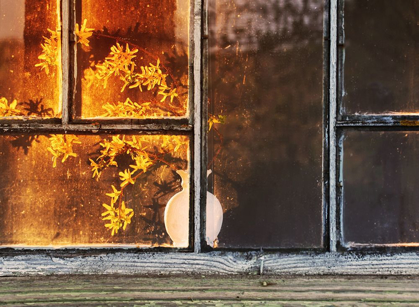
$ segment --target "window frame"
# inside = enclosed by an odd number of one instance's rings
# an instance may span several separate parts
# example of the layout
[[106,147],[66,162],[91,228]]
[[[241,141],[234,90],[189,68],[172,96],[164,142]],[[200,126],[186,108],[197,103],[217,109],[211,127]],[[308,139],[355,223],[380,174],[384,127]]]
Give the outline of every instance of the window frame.
[[[68,274],[238,274],[261,275],[265,274],[314,275],[334,274],[349,275],[404,275],[419,274],[419,254],[409,249],[378,249],[342,250],[340,244],[341,232],[339,215],[341,206],[341,174],[339,168],[341,161],[341,131],[348,127],[366,129],[374,128],[383,129],[401,129],[401,120],[411,120],[415,126],[408,129],[418,130],[418,117],[413,116],[393,117],[391,121],[386,120],[387,116],[363,116],[355,118],[346,118],[338,115],[338,108],[341,102],[343,58],[344,46],[343,0],[324,0],[324,91],[323,95],[324,111],[323,167],[324,241],[324,250],[317,251],[221,250],[212,250],[206,245],[202,229],[205,229],[206,178],[207,124],[206,120],[207,102],[208,74],[208,65],[206,55],[208,44],[208,27],[207,10],[208,0],[191,0],[190,39],[190,67],[192,74],[190,81],[190,120],[187,127],[177,126],[178,121],[169,121],[163,126],[154,121],[138,120],[116,126],[105,121],[93,126],[87,123],[70,123],[69,114],[63,115],[62,125],[50,120],[36,121],[21,123],[0,121],[0,129],[1,133],[38,131],[45,132],[62,132],[93,133],[97,130],[116,133],[128,133],[139,132],[151,134],[161,131],[168,133],[189,133],[191,137],[192,188],[195,192],[192,199],[191,214],[197,213],[191,221],[192,250],[181,250],[174,248],[125,249],[121,248],[91,249],[0,249],[0,276]],[[70,19],[64,17],[66,10],[74,9],[75,0],[62,0],[63,11],[63,41],[69,41],[71,31],[64,31],[65,23],[70,30]],[[68,70],[63,79],[64,87],[70,76]],[[63,64],[69,65],[68,59],[63,58]]]

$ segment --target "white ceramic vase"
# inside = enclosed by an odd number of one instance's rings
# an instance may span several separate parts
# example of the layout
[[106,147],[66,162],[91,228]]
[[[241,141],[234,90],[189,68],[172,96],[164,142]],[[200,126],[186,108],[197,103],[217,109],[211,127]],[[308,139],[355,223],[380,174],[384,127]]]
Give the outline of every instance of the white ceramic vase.
[[[164,214],[164,219],[166,230],[173,242],[174,246],[179,247],[188,247],[189,227],[189,198],[190,194],[189,179],[189,175],[186,171],[178,170],[177,173],[182,177],[182,191],[174,195],[168,202]],[[221,204],[217,198],[211,193],[207,192],[206,221],[206,239],[208,245],[213,246],[221,229],[223,218],[223,212]]]

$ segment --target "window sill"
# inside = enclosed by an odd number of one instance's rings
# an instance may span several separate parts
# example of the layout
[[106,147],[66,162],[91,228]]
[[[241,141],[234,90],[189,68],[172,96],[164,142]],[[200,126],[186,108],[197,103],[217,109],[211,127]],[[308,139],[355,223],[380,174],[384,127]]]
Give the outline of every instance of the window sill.
[[82,253],[82,251],[76,252],[34,252],[6,254],[4,250],[0,258],[0,276],[16,276],[82,274],[117,274],[132,275],[136,274],[171,275],[196,274],[214,275],[218,274],[229,275],[313,275],[419,275],[419,255],[414,252],[391,254],[329,253],[323,254],[310,253],[288,254],[250,252],[246,253],[234,252],[214,252],[198,254],[194,253],[119,252],[99,251]]

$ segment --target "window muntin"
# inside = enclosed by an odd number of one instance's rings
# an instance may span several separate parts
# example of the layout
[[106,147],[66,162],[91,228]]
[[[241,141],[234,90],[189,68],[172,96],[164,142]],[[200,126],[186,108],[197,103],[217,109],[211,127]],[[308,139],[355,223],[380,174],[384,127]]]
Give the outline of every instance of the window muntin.
[[255,1],[251,3],[244,1],[223,0],[210,2],[209,11],[209,58],[210,66],[209,91],[209,111],[211,130],[209,134],[209,168],[214,172],[208,177],[210,189],[221,202],[224,210],[223,226],[220,232],[218,246],[224,248],[321,248],[323,244],[322,165],[322,144],[323,110],[322,104],[323,30],[323,1]]
[[20,118],[18,117],[42,118],[60,117],[61,107],[61,80],[62,76],[61,55],[61,44],[60,40],[61,32],[59,8],[60,4],[58,0],[34,1],[26,1],[22,0],[10,1],[1,0],[0,5],[0,112],[0,117]]

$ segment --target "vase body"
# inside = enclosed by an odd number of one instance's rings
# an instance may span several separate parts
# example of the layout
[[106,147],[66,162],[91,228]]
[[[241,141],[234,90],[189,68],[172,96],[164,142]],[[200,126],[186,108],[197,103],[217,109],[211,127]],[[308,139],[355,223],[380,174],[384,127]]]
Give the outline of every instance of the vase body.
[[[165,209],[164,219],[166,230],[172,240],[175,247],[188,247],[189,229],[189,203],[190,190],[189,183],[189,176],[187,172],[181,170],[176,172],[182,177],[182,191],[176,194],[169,200]],[[221,228],[223,219],[223,212],[221,204],[217,198],[211,193],[207,192],[206,225],[206,238],[207,244],[213,247]]]

